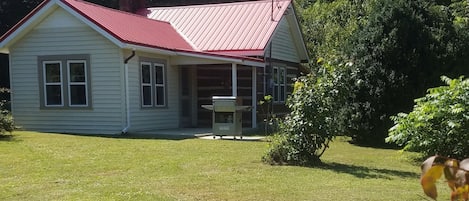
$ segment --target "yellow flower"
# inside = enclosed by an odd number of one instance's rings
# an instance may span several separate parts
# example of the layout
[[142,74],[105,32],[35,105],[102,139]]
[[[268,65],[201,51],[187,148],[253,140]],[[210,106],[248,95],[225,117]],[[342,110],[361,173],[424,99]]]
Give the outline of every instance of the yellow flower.
[[300,89],[304,86],[304,83],[300,82],[301,81],[296,81],[294,84],[294,91],[292,92],[295,92]]

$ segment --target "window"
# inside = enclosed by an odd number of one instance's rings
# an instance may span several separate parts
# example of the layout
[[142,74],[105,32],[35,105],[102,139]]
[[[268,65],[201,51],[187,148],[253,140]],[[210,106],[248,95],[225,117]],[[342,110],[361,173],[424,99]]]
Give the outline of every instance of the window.
[[44,89],[45,105],[48,106],[63,106],[63,91],[61,67],[61,62],[59,61],[49,61],[43,63],[44,77],[44,85],[45,83]]
[[86,61],[82,61],[76,60],[78,61],[68,61],[67,63],[68,65],[69,81],[68,85],[69,89],[69,102],[70,106],[86,106],[87,104],[87,91],[86,68]]
[[165,68],[164,64],[160,63],[145,62],[141,62],[141,93],[142,107],[162,107],[166,106],[166,87]]
[[285,102],[286,98],[286,68],[282,67],[274,67],[273,70],[273,94],[274,102],[281,102],[281,103]]
[[152,96],[153,98],[152,89],[152,83],[151,64],[149,63],[142,63],[141,68],[141,76],[142,84],[141,82],[142,94],[142,106],[153,106]]
[[40,70],[41,83],[40,87],[41,97],[41,108],[68,108],[77,107],[81,108],[86,107],[90,107],[89,80],[88,76],[89,68],[88,64],[89,62],[89,55],[58,55],[54,56],[40,56],[38,59],[41,67]]

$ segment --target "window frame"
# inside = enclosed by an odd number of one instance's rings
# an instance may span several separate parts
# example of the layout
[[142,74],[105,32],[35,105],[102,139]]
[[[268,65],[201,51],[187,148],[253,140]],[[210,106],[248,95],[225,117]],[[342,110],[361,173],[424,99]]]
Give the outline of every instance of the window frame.
[[[283,66],[274,66],[272,71],[273,89],[272,88],[273,96],[273,102],[276,103],[285,103],[287,98],[287,68]],[[283,71],[283,77],[282,75],[281,71],[282,73]],[[284,91],[283,92],[283,93],[280,92]]]
[[[147,108],[145,109],[154,108],[168,108],[167,99],[168,101],[167,92],[167,73],[166,62],[163,60],[155,59],[141,58],[139,63],[140,87],[140,100],[141,98],[140,104],[141,108]],[[143,65],[150,65],[150,83],[143,83]],[[144,88],[149,86],[151,87],[151,105],[145,105],[144,103],[145,99],[144,94]],[[157,83],[157,68],[161,68],[162,75],[162,83]],[[158,96],[163,95],[162,99],[163,104],[158,104]],[[162,94],[159,94],[157,91],[158,88],[162,88]]]
[[[88,87],[87,64],[86,60],[67,60],[67,77],[68,97],[68,101],[69,107],[88,107],[89,98],[88,97]],[[72,96],[71,91],[72,93],[71,86],[73,85],[84,85],[85,95],[85,100],[86,104],[83,105],[79,104],[72,104]],[[69,64],[74,63],[80,63],[81,61],[84,65],[84,82],[72,82],[70,78],[71,76],[71,69],[70,71],[71,65]]]
[[[153,94],[153,85],[152,67],[152,63],[150,62],[140,62],[140,70],[139,68],[140,74],[140,84],[141,102],[141,107],[145,108],[149,108],[154,107]],[[149,67],[149,71],[150,81],[149,83],[144,83],[143,72],[143,65],[145,65]],[[144,87],[150,87],[150,104],[145,104],[145,100],[146,100],[144,96]]]
[[[161,63],[154,63],[153,66],[154,74],[153,72],[154,78],[154,94],[155,102],[154,100],[155,107],[166,107],[166,84],[166,78],[165,65]],[[159,67],[161,67],[161,73],[163,74],[162,79],[163,79],[162,83],[157,83],[157,75],[156,75],[158,66]],[[163,96],[163,100],[162,98],[163,104],[158,104],[158,96],[162,94],[158,94],[157,91],[158,88],[163,88],[163,93],[162,91]]]
[[[76,54],[72,55],[52,55],[38,56],[39,86],[40,105],[40,109],[91,109],[92,107],[91,81],[90,70],[90,56],[87,54]],[[47,97],[47,88],[48,84],[46,78],[47,74],[46,69],[46,64],[52,64],[54,63],[58,63],[60,67],[60,73],[61,81],[60,79],[61,97],[61,105],[52,105],[48,104]],[[70,77],[70,68],[72,63],[84,63],[84,72],[85,82],[71,82]],[[78,85],[84,85],[85,95],[85,100],[86,104],[72,104],[71,86]]]
[[[41,69],[43,73],[43,84],[42,82],[43,91],[42,89],[44,99],[43,99],[45,108],[46,107],[63,107],[64,105],[64,95],[63,84],[64,80],[63,75],[63,66],[61,61],[57,61],[49,60],[51,61],[46,61],[42,62],[42,69]],[[59,65],[59,72],[60,82],[49,84],[47,81],[47,72],[46,65],[49,64],[56,64],[58,63]],[[61,95],[60,104],[55,105],[49,104],[48,103],[48,99],[47,86],[60,86],[60,97]]]

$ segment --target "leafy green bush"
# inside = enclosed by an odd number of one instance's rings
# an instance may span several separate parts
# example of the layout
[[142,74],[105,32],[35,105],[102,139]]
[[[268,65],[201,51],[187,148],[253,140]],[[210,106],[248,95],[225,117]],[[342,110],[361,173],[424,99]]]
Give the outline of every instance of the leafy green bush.
[[[4,135],[7,132],[11,132],[15,129],[14,124],[13,118],[9,110],[8,103],[7,105],[8,101],[6,100],[0,100],[0,135]],[[2,88],[0,88],[0,93],[2,94],[9,93],[8,89]]]
[[386,139],[387,142],[394,142],[400,145],[405,145],[403,150],[415,151],[420,152],[428,156],[436,154],[460,159],[469,157],[469,147],[468,145],[469,139],[469,80],[462,77],[454,80],[444,76],[441,79],[448,85],[429,89],[426,96],[415,100],[416,104],[412,112],[408,114],[404,113],[400,113],[396,116],[391,117],[395,124],[389,131],[389,135]]
[[281,133],[276,133],[268,137],[269,141],[270,141],[269,146],[269,148],[267,152],[262,158],[263,161],[272,165],[279,165],[292,163],[288,160],[287,156],[289,152],[290,147],[287,143],[286,135],[284,135]]
[[274,136],[269,150],[263,158],[266,163],[274,164],[313,165],[320,162],[320,158],[324,152],[328,147],[328,143],[341,131],[338,122],[343,101],[339,100],[345,96],[341,94],[346,83],[341,82],[341,78],[339,70],[344,68],[334,68],[328,64],[324,64],[324,71],[321,76],[309,75],[299,78],[295,84],[293,93],[287,101],[287,105],[291,111],[280,124],[280,130],[278,135]]

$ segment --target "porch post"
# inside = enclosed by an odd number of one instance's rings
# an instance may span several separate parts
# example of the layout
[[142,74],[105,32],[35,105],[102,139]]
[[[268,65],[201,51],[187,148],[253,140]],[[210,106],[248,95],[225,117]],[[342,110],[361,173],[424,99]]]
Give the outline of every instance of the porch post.
[[237,96],[237,64],[233,63],[232,64],[232,96]]
[[257,128],[257,114],[256,116],[257,108],[257,76],[256,67],[253,66],[252,69],[252,95],[251,93],[252,99],[252,108],[251,112],[252,118],[252,128]]

